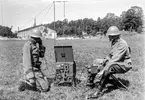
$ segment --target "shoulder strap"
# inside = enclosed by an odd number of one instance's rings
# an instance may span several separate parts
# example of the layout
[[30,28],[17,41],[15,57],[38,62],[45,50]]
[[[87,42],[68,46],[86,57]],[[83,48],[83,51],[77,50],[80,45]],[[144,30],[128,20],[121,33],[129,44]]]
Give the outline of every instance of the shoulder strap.
[[131,48],[129,47],[128,47],[130,55],[131,53]]

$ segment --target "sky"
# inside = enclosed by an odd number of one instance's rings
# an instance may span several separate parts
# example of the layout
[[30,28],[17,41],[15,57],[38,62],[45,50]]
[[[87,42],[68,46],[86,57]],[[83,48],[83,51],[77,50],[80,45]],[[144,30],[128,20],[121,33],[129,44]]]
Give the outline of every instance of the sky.
[[[54,9],[53,0],[0,0],[0,25],[8,26],[9,27],[13,26],[12,29],[13,32],[19,29],[20,30],[33,26],[34,22],[34,18],[36,18],[36,23],[37,25],[41,24],[52,23],[50,22],[54,21]],[[126,11],[132,6],[137,6],[141,7],[145,12],[145,0],[62,0],[63,1],[68,1],[66,2],[65,3],[65,18],[67,18],[70,22],[70,20],[74,20],[86,18],[92,18],[96,21],[98,17],[102,17],[101,18],[105,17],[107,13],[115,13],[115,15],[120,16],[120,13],[121,15],[122,11]],[[64,8],[63,2],[56,2],[55,5],[55,20],[63,20],[64,18],[64,11],[63,6]],[[55,0],[56,1],[62,1],[60,0]]]

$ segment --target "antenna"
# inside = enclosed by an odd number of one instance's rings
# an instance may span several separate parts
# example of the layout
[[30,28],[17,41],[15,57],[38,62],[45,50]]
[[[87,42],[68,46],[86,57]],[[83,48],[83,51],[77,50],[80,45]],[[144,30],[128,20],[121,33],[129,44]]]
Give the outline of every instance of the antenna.
[[36,18],[34,18],[34,28],[36,25]]

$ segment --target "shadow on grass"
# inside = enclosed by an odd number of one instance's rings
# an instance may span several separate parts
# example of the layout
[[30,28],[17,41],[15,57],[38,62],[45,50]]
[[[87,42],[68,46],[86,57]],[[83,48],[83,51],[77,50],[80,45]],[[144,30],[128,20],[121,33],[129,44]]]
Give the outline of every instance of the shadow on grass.
[[[26,83],[27,88],[26,89],[31,91],[40,92],[41,92],[41,91],[36,88],[37,87],[32,87],[31,85],[27,84]],[[47,78],[48,82],[49,89],[45,91],[42,92],[46,92],[50,92],[49,91],[51,87],[50,87],[53,82],[54,78]],[[20,88],[23,88],[21,89],[25,88],[25,86]]]
[[54,82],[54,78],[48,78],[47,76],[47,79],[50,85]]
[[75,81],[70,82],[68,81],[69,82],[65,81],[67,82],[63,81],[65,82],[62,81],[58,82],[58,83],[54,81],[54,77],[52,80],[52,83],[50,84],[54,83],[54,86],[64,86],[73,87],[71,86],[75,87],[81,83],[81,80],[80,80],[76,78],[75,77]]
[[[115,81],[114,79],[110,79],[109,82],[108,80],[109,86],[107,86],[107,90],[103,93],[108,93],[112,91],[117,89],[121,89],[125,90],[125,87],[124,89],[123,84],[126,88],[130,86],[128,85],[130,85],[128,80],[123,79],[119,78],[116,79],[119,81]],[[123,85],[122,85],[118,82],[120,81]]]

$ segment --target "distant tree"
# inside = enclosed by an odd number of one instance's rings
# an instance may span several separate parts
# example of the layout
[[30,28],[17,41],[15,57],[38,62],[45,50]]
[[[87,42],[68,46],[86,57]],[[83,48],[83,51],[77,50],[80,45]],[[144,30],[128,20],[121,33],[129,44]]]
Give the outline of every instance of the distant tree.
[[96,22],[96,27],[95,28],[97,32],[100,31],[102,30],[100,30],[101,28],[101,18],[99,16]]
[[134,10],[134,13],[136,17],[141,17],[139,18],[143,19],[143,9],[141,7],[135,6],[133,6],[130,8]]
[[0,36],[5,37],[12,38],[17,37],[17,34],[15,34],[10,30],[12,29],[6,26],[1,26],[0,24]]
[[[120,30],[132,30],[136,31],[140,33],[142,30],[143,26],[143,12],[142,8],[141,8],[137,6],[134,6],[132,7],[126,11],[123,11],[121,15],[119,16],[117,16],[113,13],[107,13],[107,15],[103,18],[98,17],[97,20],[93,20],[92,18],[87,18],[75,20],[68,21],[67,19],[62,20],[64,21],[59,21],[59,20],[55,22],[55,31],[56,31],[58,36],[68,35],[71,36],[79,36],[79,37],[83,36],[83,32],[84,33],[88,35],[92,35],[94,36],[99,32],[103,33],[105,36],[109,27],[113,25],[117,26]],[[46,24],[46,26],[52,29],[54,29],[54,22],[53,22],[49,24]]]
[[140,33],[142,31],[143,25],[143,12],[142,8],[137,6],[134,6],[129,9],[128,10],[125,15],[124,20],[123,18],[124,29],[127,30],[132,31],[136,31]]
[[119,27],[120,29],[120,19],[121,21],[120,17],[117,16],[113,13],[107,13],[107,14],[101,21],[101,28],[100,29],[105,35],[109,27],[114,25]]
[[121,15],[120,16],[120,26],[121,30],[123,30],[125,26],[124,23],[126,15],[126,11],[123,11]]

